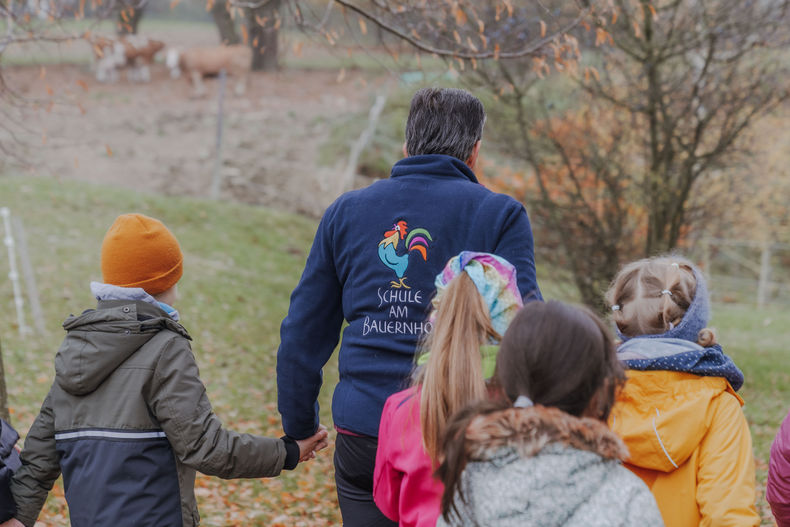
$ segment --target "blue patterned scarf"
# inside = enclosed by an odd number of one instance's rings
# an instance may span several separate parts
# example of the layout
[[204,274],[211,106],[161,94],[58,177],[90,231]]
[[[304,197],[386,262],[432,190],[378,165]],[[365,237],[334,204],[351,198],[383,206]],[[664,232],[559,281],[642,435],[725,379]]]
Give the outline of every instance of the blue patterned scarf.
[[663,370],[689,373],[701,376],[724,377],[736,391],[740,389],[744,382],[744,375],[729,357],[725,355],[719,344],[706,348],[687,340],[675,338],[652,338],[636,337],[626,341],[618,349],[618,357],[625,365],[627,369],[643,371]]

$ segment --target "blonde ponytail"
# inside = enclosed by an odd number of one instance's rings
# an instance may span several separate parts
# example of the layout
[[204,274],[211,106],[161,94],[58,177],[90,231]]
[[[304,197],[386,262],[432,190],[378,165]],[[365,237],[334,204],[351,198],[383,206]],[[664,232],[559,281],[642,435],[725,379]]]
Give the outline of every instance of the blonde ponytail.
[[427,362],[414,383],[421,386],[420,413],[423,442],[427,453],[433,462],[437,463],[445,426],[451,416],[466,405],[486,398],[486,385],[483,377],[480,347],[489,336],[499,337],[492,327],[488,310],[473,281],[466,273],[462,272],[449,283],[441,296],[434,323],[434,329],[423,345],[431,353]]

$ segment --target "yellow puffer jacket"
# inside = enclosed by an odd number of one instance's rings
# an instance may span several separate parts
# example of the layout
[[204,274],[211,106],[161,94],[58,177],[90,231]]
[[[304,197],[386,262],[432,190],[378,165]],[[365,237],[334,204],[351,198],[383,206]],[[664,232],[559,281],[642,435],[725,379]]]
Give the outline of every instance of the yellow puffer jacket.
[[630,452],[626,466],[643,479],[653,493],[667,527],[716,526],[758,526],[761,522],[755,506],[755,469],[750,432],[741,408],[743,402],[723,377],[702,377],[686,373],[667,371],[642,371],[628,370],[628,381],[619,396],[610,418],[610,426],[625,442]]

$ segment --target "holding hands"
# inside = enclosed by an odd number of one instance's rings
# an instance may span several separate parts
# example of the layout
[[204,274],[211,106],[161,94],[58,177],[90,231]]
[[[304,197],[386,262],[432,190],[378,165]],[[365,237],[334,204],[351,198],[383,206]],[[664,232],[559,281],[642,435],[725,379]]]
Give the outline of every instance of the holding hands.
[[328,446],[328,432],[326,426],[322,425],[319,425],[318,429],[313,436],[300,440],[295,440],[300,450],[300,457],[299,461],[302,462],[315,458],[315,452],[323,449]]

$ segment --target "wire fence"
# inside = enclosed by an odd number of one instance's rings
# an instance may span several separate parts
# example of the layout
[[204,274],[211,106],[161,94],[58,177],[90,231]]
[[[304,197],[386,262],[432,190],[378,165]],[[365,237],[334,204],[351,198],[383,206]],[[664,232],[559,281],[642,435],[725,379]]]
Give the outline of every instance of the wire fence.
[[[692,241],[678,251],[700,267],[708,280],[711,300],[715,302],[747,304],[763,307],[771,305],[790,306],[790,244],[716,238],[705,238]],[[578,302],[578,293],[573,284],[573,277],[566,266],[559,262],[559,265],[549,265],[541,269],[542,274],[550,279],[540,286],[547,287],[549,297]],[[558,247],[539,247],[535,248],[537,261],[546,262],[556,261]]]
[[686,252],[694,261],[698,262],[709,279],[712,299],[716,301],[755,304],[760,307],[770,304],[790,305],[790,245],[777,243],[746,240],[735,240],[716,238],[704,238],[690,246]]

